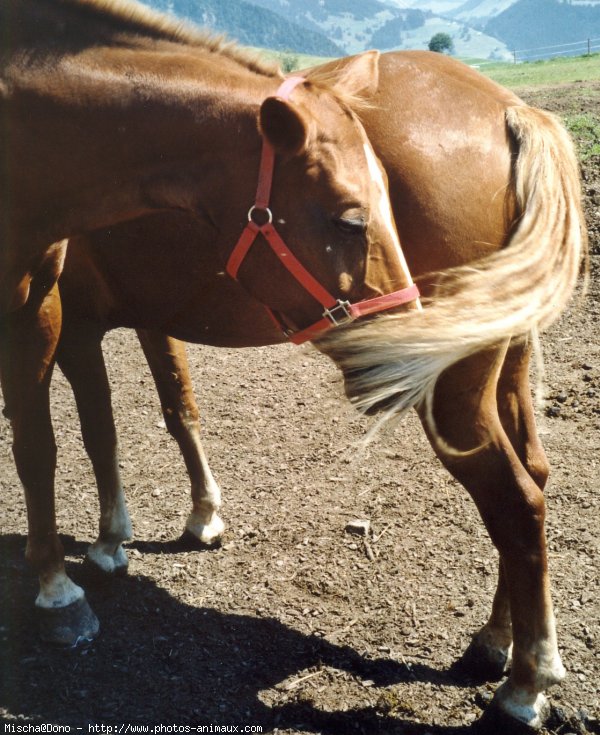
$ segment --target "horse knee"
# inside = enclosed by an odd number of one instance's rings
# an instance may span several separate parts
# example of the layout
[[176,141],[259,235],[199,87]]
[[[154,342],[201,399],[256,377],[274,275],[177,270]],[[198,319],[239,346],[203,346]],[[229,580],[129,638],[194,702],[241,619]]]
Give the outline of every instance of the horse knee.
[[524,463],[529,474],[534,481],[541,490],[544,490],[548,480],[550,472],[550,466],[544,451],[542,450],[536,450],[536,451],[528,453]]
[[51,467],[55,467],[57,455],[57,447],[53,435],[41,438],[33,442],[26,436],[21,436],[21,432],[16,432],[13,439],[12,450],[13,455],[22,483],[27,486],[32,481],[27,478],[36,477],[45,472]]
[[467,456],[441,457],[444,464],[469,492],[476,504],[492,540],[502,557],[533,557],[544,552],[545,499],[540,484],[534,480],[528,469],[515,454],[513,448],[500,434],[479,451]]
[[175,408],[165,408],[163,412],[166,427],[169,433],[178,443],[187,438],[189,434],[199,426],[199,414],[197,410],[191,410],[182,411]]
[[13,421],[13,438],[12,451],[18,475],[25,490],[30,513],[34,511],[36,503],[43,502],[46,495],[53,498],[53,479],[57,458],[57,448],[51,426],[47,426],[42,422],[36,427],[37,431],[33,428],[17,427],[17,422]]
[[545,521],[545,503],[542,491],[531,479],[526,487],[522,485],[519,493],[512,498],[512,502],[507,504],[503,514],[505,518],[501,523],[497,523],[495,531],[492,535],[495,544],[503,558],[517,555],[521,558],[527,557],[532,561],[545,559],[544,525]]

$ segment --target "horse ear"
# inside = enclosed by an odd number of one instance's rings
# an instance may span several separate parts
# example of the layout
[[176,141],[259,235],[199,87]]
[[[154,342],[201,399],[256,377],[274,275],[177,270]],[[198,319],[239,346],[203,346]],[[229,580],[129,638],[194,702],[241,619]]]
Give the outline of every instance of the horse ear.
[[277,152],[292,156],[300,153],[306,148],[309,135],[309,122],[297,107],[281,99],[274,97],[269,97],[263,103],[260,110],[260,129],[263,135]]
[[377,91],[379,84],[379,64],[380,52],[376,50],[371,50],[345,60],[343,66],[338,67],[338,77],[332,84],[333,88],[343,95],[358,97],[369,97]]

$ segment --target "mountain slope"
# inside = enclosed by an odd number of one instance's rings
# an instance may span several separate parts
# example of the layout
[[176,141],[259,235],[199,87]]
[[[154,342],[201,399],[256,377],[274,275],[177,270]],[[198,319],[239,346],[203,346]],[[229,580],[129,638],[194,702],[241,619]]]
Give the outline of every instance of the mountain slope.
[[371,40],[374,34],[381,32],[389,24],[404,28],[422,26],[425,21],[425,13],[419,10],[396,7],[381,0],[284,0],[251,0],[254,4],[280,14],[288,20],[312,30],[318,29],[332,40],[340,45],[349,53],[359,52],[375,45]]
[[600,38],[600,5],[575,4],[553,0],[518,0],[506,10],[490,20],[485,27],[486,32],[500,38],[510,47],[518,49],[535,49],[574,42],[580,42],[587,38]]
[[452,17],[474,24],[479,24],[488,20],[503,12],[516,3],[516,0],[468,0],[451,12]]
[[188,19],[197,24],[219,33],[224,33],[243,44],[280,50],[291,50],[309,54],[325,56],[341,56],[344,50],[317,29],[308,29],[295,24],[275,13],[243,0],[144,0],[147,4],[158,10]]
[[427,18],[425,24],[416,30],[405,33],[396,47],[407,49],[426,49],[429,41],[436,33],[447,33],[452,38],[455,54],[460,57],[470,57],[482,59],[507,60],[511,58],[511,54],[504,42],[492,36],[461,22],[432,15]]
[[460,21],[435,15],[428,8],[431,2],[449,10],[463,4],[465,0],[423,0],[408,8],[409,0],[252,0],[255,4],[281,14],[287,19],[310,29],[319,29],[348,53],[355,53],[371,48],[377,48],[381,50],[414,48],[425,49],[432,36],[440,32],[448,33],[452,37],[456,53],[460,55],[483,58],[510,58],[509,51],[503,43],[471,28]]
[[469,22],[476,22],[484,18],[490,18],[498,14],[518,0],[385,0],[395,5],[407,6],[445,17],[450,17]]

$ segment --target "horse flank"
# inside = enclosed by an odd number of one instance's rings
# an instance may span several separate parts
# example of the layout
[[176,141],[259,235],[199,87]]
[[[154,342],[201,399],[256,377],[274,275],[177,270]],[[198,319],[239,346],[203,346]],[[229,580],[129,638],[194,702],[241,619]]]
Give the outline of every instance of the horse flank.
[[318,346],[343,368],[349,393],[358,410],[368,411],[379,404],[387,406],[382,421],[421,405],[430,405],[436,383],[442,372],[466,357],[512,338],[526,339],[531,333],[549,326],[565,309],[576,287],[582,260],[586,260],[587,241],[580,201],[579,167],[571,139],[556,117],[538,109],[522,105],[506,108],[506,123],[518,146],[514,167],[513,182],[520,215],[506,247],[481,261],[440,272],[438,292],[423,302],[424,310],[390,314],[371,321],[333,330],[318,341]]

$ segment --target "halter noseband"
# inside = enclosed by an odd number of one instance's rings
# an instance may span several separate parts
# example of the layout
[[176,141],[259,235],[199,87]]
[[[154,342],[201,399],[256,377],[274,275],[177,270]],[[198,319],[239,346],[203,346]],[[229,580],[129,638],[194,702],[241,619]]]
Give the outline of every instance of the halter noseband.
[[[239,269],[255,240],[261,234],[284,266],[311,296],[323,306],[324,310],[320,320],[306,328],[295,332],[286,327],[270,308],[266,307],[271,317],[292,343],[301,344],[316,337],[325,330],[356,319],[362,316],[389,309],[419,299],[419,290],[415,284],[392,293],[361,301],[353,304],[334,297],[309,273],[288,248],[273,225],[273,216],[269,206],[275,159],[275,151],[269,142],[264,138],[263,143],[256,196],[255,201],[248,213],[248,222],[230,256],[226,266],[226,272],[236,280]],[[305,81],[305,77],[295,76],[286,79],[280,86],[274,96],[287,101],[294,88]],[[266,222],[258,224],[254,218],[261,212]]]

